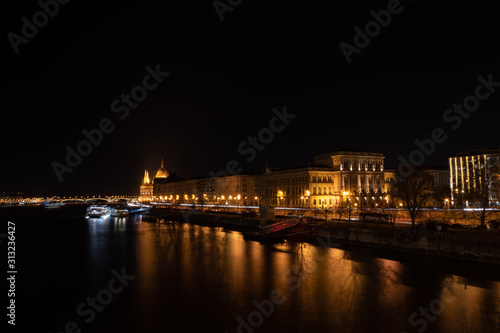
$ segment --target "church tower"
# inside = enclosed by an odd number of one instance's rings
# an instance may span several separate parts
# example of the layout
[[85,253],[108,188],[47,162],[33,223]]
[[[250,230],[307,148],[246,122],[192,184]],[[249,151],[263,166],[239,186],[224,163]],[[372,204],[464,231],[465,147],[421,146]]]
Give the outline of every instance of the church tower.
[[147,170],[145,170],[144,177],[140,187],[140,199],[144,201],[147,201],[152,200],[153,196],[153,185],[151,181],[150,182],[149,174]]

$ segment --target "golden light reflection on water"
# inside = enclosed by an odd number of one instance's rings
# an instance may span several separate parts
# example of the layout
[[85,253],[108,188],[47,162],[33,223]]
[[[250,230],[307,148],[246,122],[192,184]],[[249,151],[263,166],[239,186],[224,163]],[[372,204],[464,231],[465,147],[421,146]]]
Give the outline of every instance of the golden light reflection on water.
[[[266,245],[244,240],[241,233],[193,225],[172,223],[166,225],[139,223],[137,230],[140,235],[137,240],[137,264],[142,277],[138,281],[143,298],[155,300],[159,295],[159,285],[170,284],[168,297],[178,297],[179,306],[197,310],[199,301],[209,305],[199,311],[205,315],[228,322],[228,332],[238,316],[244,317],[256,309],[252,303],[267,300],[274,289],[282,292],[286,302],[277,306],[273,316],[269,317],[261,331],[285,330],[288,324],[290,331],[336,328],[343,331],[362,332],[378,332],[373,328],[382,327],[390,331],[416,330],[419,326],[410,325],[409,316],[421,307],[426,307],[443,292],[443,296],[450,297],[451,293],[444,279],[460,292],[426,328],[426,332],[474,332],[487,322],[494,323],[495,316],[487,312],[499,304],[500,284],[492,281],[480,286],[456,276],[446,276],[432,273],[427,277],[408,264],[333,248],[323,248],[309,244],[289,243],[282,245]],[[468,282],[467,289],[463,286]]]
[[439,298],[442,301],[443,307],[442,313],[439,314],[440,326],[448,332],[481,332],[486,322],[488,327],[485,331],[492,332],[500,332],[500,283],[496,282],[482,283],[477,283],[476,286],[474,281],[465,278],[454,276],[448,276],[442,286],[442,293]]

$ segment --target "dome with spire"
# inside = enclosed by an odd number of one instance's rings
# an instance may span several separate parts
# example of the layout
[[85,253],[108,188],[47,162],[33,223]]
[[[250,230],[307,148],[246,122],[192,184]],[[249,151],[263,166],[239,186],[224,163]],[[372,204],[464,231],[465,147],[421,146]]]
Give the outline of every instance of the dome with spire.
[[163,162],[163,158],[161,161],[161,166],[156,173],[155,178],[167,178],[169,175],[167,171],[164,166]]

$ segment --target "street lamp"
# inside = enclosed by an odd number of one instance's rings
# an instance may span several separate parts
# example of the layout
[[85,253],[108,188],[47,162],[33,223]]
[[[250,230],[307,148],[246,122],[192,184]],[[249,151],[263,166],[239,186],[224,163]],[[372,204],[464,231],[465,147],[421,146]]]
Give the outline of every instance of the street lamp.
[[343,191],[345,192],[342,192],[343,197],[342,200],[342,207],[345,200],[345,197],[349,195],[349,192],[347,191]]
[[283,192],[284,191],[278,191],[278,198],[279,196],[278,206],[282,206]]

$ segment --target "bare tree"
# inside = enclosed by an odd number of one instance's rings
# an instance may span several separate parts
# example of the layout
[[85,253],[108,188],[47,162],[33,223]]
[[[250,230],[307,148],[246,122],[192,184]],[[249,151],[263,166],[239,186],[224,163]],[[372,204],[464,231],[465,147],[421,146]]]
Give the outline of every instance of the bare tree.
[[388,210],[384,213],[388,214],[389,218],[392,223],[393,227],[395,226],[396,219],[398,218],[400,214],[399,210],[395,209],[390,209],[392,210]]
[[336,215],[337,213],[338,215],[338,224],[340,224],[340,222],[343,216],[347,216],[349,214],[348,209],[349,208],[340,207],[335,210]]
[[432,200],[431,204],[436,207],[440,208],[444,207],[445,209],[447,205],[445,200],[448,199],[449,201],[450,194],[450,190],[449,186],[438,186],[434,188],[434,191],[432,196]]
[[485,220],[495,212],[487,209],[492,205],[492,199],[500,193],[500,163],[494,163],[490,160],[488,164],[483,168],[483,172],[476,173],[475,181],[476,187],[464,194],[462,201],[466,202],[469,208],[472,208],[473,215],[480,223],[480,228],[481,230],[485,229]]
[[325,222],[326,224],[328,217],[327,219],[328,215],[328,210],[329,212],[328,208],[325,207],[324,210],[325,218]]
[[313,211],[315,222],[317,219],[317,215],[320,213],[321,209],[319,208],[314,208]]
[[415,221],[419,214],[422,208],[433,195],[434,181],[433,177],[429,174],[417,169],[407,177],[398,174],[396,177],[396,181],[394,187],[394,195],[404,202],[410,216],[412,223],[412,228],[415,228]]

